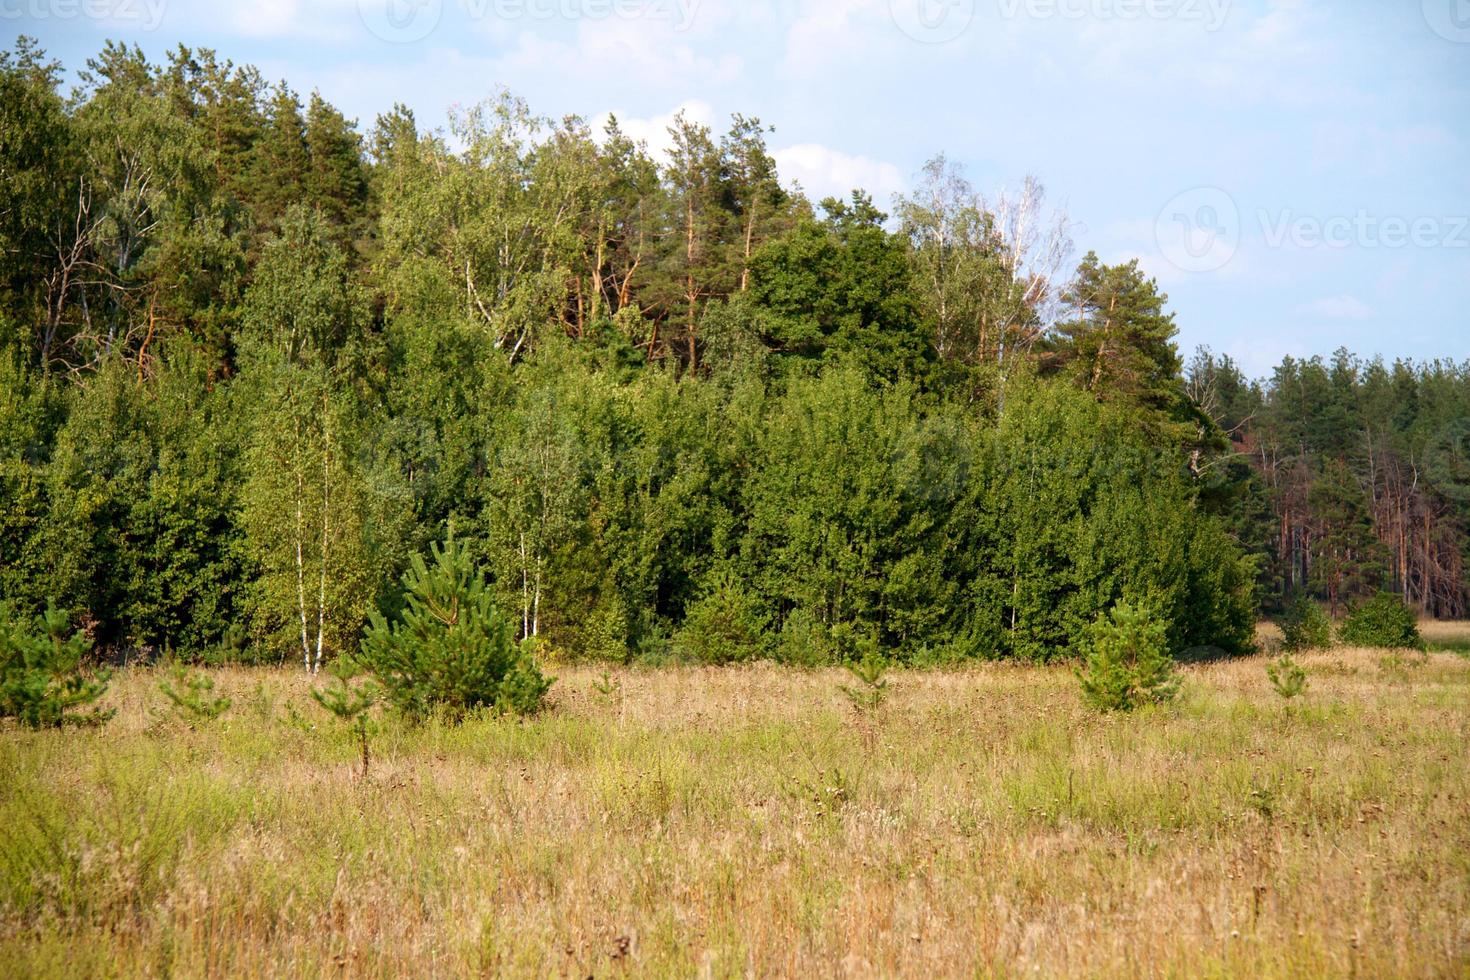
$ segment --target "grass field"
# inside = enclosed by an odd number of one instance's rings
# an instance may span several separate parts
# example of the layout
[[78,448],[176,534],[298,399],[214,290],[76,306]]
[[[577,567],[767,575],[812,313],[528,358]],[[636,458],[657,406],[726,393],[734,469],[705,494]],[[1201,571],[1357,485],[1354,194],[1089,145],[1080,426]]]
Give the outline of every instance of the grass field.
[[864,723],[840,692],[843,675],[766,667],[615,672],[608,686],[593,669],[562,669],[548,713],[528,722],[484,717],[458,727],[379,725],[370,776],[360,778],[353,739],[309,699],[307,679],[292,671],[222,671],[217,678],[235,703],[223,718],[191,728],[165,711],[153,671],[120,672],[108,697],[119,714],[98,732],[0,731],[0,969],[6,976],[175,975],[975,976],[1467,976],[1470,967],[1470,659],[1441,651],[1421,662],[1360,649],[1302,657],[1312,677],[1306,697],[1289,707],[1268,688],[1261,658],[1189,667],[1178,704],[1129,716],[1098,716],[1083,708],[1069,670],[993,666],[962,672],[896,674],[879,716]]

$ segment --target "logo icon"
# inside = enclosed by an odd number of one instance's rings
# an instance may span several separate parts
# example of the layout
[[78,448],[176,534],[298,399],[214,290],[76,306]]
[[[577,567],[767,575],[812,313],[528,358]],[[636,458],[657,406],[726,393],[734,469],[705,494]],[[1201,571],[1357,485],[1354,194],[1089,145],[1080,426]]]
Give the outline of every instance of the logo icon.
[[1458,43],[1470,43],[1470,0],[1422,0],[1423,15],[1428,25],[1434,32],[1447,40]]
[[388,43],[403,44],[413,43],[424,39],[438,26],[442,13],[442,0],[356,0],[361,21],[371,34]]
[[1160,212],[1155,223],[1156,242],[1164,258],[1181,271],[1196,273],[1210,272],[1222,268],[1230,262],[1239,246],[1240,234],[1240,213],[1232,197],[1222,189],[1214,187],[1200,187],[1183,192],[1169,201]]
[[953,41],[964,33],[973,21],[975,13],[975,0],[889,0],[890,13],[895,25],[909,37],[921,43],[941,44]]

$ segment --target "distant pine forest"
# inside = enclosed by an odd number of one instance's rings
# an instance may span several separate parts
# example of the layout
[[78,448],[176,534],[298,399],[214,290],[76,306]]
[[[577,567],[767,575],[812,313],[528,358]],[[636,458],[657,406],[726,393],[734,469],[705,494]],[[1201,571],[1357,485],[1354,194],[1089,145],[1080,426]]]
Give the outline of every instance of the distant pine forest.
[[1166,625],[1172,650],[1251,650],[1257,621],[1309,596],[1337,615],[1385,591],[1432,617],[1465,617],[1470,596],[1470,361],[1386,362],[1340,350],[1250,378],[1227,356],[1180,353],[1167,298],[1134,261],[1111,266],[1077,243],[1034,179],[999,197],[984,197],[939,156],[891,203],[862,193],[815,202],[778,176],[763,122],[736,114],[724,133],[679,116],[664,151],[630,139],[613,120],[543,119],[509,93],[453,113],[448,131],[426,131],[401,104],[361,127],[331,105],[205,50],[176,49],[162,64],[110,43],[65,87],[60,66],[26,37],[0,56],[0,599],[29,616],[55,603],[116,657],[174,654],[215,662],[317,662],[354,647],[369,616],[401,607],[401,577],[413,558],[450,537],[468,549],[521,634],[566,657],[630,662],[776,660],[816,666],[881,653],[908,663],[1068,657],[1087,626],[1121,600],[1148,606]]

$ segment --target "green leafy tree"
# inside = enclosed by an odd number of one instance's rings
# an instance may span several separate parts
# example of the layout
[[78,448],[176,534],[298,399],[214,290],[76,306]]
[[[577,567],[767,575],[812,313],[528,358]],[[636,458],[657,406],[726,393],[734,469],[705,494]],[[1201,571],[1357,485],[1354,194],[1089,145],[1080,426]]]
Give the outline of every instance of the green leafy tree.
[[520,637],[539,637],[549,592],[554,591],[558,560],[575,538],[584,506],[581,444],[559,391],[549,386],[531,388],[498,447],[486,490],[490,498],[485,511],[487,536],[497,574],[497,584],[508,602],[513,595],[521,613]]
[[886,215],[876,209],[866,195],[855,193],[851,203],[830,199],[821,202],[827,214],[826,221],[803,220],[788,232],[767,242],[752,258],[750,292],[757,305],[768,313],[761,325],[768,345],[789,367],[820,360],[850,362],[887,381],[927,376],[934,354],[921,314],[903,241],[882,228]]
[[319,670],[331,652],[347,649],[373,602],[383,575],[397,553],[397,503],[369,480],[360,455],[353,384],[368,345],[362,297],[348,270],[346,258],[316,214],[296,207],[286,216],[282,236],[269,244],[246,302],[241,354],[252,383],[242,393],[242,412],[248,425],[243,515],[248,555],[260,570],[253,597],[257,635],[281,654],[295,644],[308,671]]
[[740,548],[740,567],[755,593],[779,619],[803,609],[840,644],[877,632],[880,643],[902,651],[935,639],[944,630],[955,583],[946,574],[942,522],[947,502],[958,494],[961,484],[941,434],[919,423],[909,387],[879,390],[862,371],[848,368],[827,370],[818,378],[793,381],[784,397],[773,404],[755,448],[754,469],[745,484],[743,506],[748,517]]

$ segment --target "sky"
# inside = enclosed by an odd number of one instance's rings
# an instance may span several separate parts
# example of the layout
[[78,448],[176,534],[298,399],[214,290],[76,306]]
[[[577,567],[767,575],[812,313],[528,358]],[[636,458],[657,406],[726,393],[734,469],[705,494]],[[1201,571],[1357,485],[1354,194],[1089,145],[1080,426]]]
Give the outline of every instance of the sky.
[[1136,259],[1169,296],[1186,356],[1201,344],[1232,356],[1252,375],[1263,376],[1284,356],[1325,355],[1342,345],[1364,356],[1470,359],[1470,0],[317,0],[0,0],[0,30],[34,36],[73,73],[110,38],[137,45],[157,60],[178,44],[211,48],[305,94],[316,89],[366,129],[397,101],[409,105],[426,129],[445,125],[450,107],[474,104],[507,87],[544,116],[616,114],[626,131],[659,148],[667,121],[680,109],[721,131],[736,111],[776,127],[769,141],[785,178],[799,181],[813,199],[863,186],[882,207],[913,186],[924,161],[941,152],[990,199],[1034,174],[1069,220],[1077,255],[1093,250],[1107,263]]

